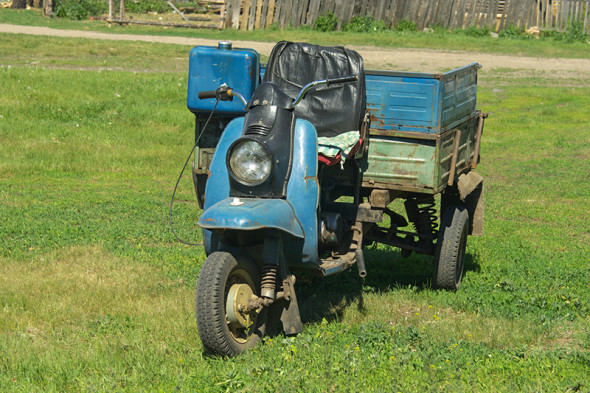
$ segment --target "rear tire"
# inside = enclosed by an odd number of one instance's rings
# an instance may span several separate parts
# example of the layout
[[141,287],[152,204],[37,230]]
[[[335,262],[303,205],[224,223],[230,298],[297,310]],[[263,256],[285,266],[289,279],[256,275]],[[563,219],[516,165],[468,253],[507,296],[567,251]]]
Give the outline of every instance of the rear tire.
[[[199,275],[196,288],[196,300],[195,305],[197,326],[200,337],[206,352],[214,355],[235,356],[242,352],[255,346],[260,340],[264,333],[263,318],[254,312],[247,314],[237,314],[228,316],[227,307],[228,299],[239,299],[236,290],[248,293],[259,294],[259,273],[257,265],[245,257],[235,256],[228,252],[217,251],[210,255],[205,261]],[[248,323],[236,324],[236,316],[243,322],[243,317],[248,318]],[[234,312],[230,303],[230,313]],[[234,322],[229,321],[233,318]]]
[[451,205],[446,208],[441,219],[441,223],[435,256],[433,287],[449,290],[456,291],[461,283],[464,267],[465,252],[469,227],[469,215],[467,209],[462,206]]

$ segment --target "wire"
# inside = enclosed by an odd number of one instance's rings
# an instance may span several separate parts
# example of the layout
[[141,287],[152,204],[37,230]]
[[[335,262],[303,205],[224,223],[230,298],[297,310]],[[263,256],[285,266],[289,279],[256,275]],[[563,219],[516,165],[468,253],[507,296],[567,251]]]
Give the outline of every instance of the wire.
[[184,165],[176,182],[173,192],[169,208],[169,225],[171,230],[178,241],[184,244],[191,246],[201,246],[205,243],[193,243],[183,240],[179,237],[174,229],[172,218],[172,208],[176,192],[181,179],[184,172],[192,155],[196,148],[202,136],[205,132],[210,121],[213,115],[219,100],[217,99],[212,110],[201,131],[184,164]]

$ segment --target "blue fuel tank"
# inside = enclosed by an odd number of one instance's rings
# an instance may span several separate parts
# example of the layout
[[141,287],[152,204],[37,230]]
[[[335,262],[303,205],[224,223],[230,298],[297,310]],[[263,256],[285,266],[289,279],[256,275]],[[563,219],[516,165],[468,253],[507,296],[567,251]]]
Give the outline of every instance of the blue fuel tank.
[[[260,64],[260,55],[253,49],[233,49],[230,41],[220,41],[217,47],[207,46],[196,46],[190,52],[187,102],[187,106],[194,114],[209,114],[215,105],[215,99],[199,99],[197,95],[199,91],[211,91],[225,83],[237,92],[241,93],[248,101],[259,84]],[[245,113],[245,109],[242,103],[237,97],[232,101],[220,101],[214,113],[219,116],[235,116]]]

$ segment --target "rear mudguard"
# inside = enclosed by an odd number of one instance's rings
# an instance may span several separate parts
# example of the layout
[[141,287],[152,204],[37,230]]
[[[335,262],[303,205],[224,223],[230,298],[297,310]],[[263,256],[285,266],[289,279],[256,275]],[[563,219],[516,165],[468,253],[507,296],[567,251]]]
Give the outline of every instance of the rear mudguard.
[[273,229],[285,235],[285,253],[290,264],[318,264],[317,246],[318,236],[317,214],[319,199],[319,191],[317,177],[317,133],[312,123],[297,118],[294,131],[292,168],[287,188],[287,199],[240,198],[240,204],[232,205],[233,199],[229,197],[230,188],[228,170],[226,164],[226,156],[229,146],[242,135],[244,118],[238,118],[230,122],[222,134],[211,162],[205,193],[204,211],[197,224],[203,229],[205,250],[207,255],[219,250],[219,234],[224,231],[259,230]]

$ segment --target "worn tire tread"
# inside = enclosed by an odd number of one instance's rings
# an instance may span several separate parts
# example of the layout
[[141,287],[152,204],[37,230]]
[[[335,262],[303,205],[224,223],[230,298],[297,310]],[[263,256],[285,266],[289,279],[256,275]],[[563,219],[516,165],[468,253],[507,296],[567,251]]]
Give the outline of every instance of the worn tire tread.
[[233,255],[227,252],[218,251],[210,255],[203,264],[197,280],[195,300],[195,307],[197,327],[205,351],[213,355],[234,356],[254,345],[259,341],[259,337],[254,335],[244,344],[237,343],[229,337],[230,333],[225,320],[224,294],[226,282],[232,271],[238,267],[243,268],[251,274],[253,279],[257,278],[250,265],[242,266],[244,262],[239,263]]
[[[460,254],[465,251],[461,246],[461,242],[463,231],[468,230],[469,220],[468,210],[462,206],[449,206],[445,211],[441,219],[439,237],[435,259],[434,274],[433,283],[436,288],[451,290],[457,290],[461,280],[456,281],[457,264],[462,256]],[[460,267],[462,271],[463,266]]]

